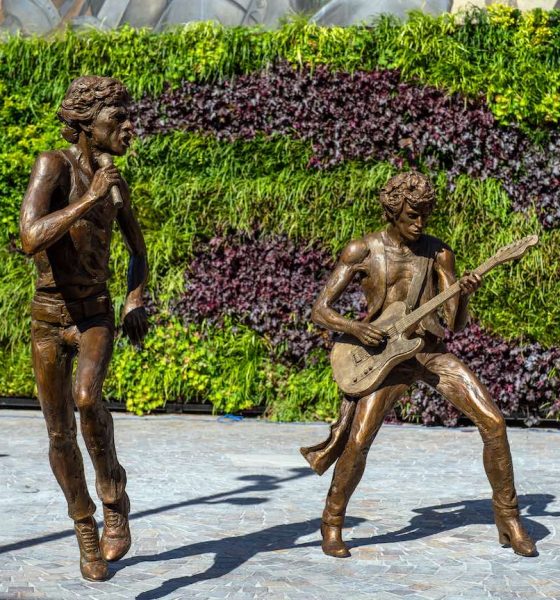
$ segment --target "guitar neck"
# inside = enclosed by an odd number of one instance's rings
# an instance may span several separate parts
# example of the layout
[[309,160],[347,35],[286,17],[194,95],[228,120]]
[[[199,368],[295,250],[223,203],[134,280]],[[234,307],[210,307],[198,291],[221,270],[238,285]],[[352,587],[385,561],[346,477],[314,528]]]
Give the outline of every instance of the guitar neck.
[[[460,293],[461,289],[458,280],[445,290],[401,319],[394,325],[398,333],[404,333],[412,327],[417,324],[425,317],[454,296]],[[482,277],[499,263],[494,256],[493,256],[472,272]]]

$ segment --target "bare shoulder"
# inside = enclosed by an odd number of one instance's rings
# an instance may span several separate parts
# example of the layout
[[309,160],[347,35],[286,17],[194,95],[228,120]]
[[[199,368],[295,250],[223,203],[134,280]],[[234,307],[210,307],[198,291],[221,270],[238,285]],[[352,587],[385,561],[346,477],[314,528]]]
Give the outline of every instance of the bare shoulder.
[[39,154],[35,162],[33,170],[33,175],[45,178],[56,179],[67,172],[68,168],[68,163],[60,151],[53,150],[49,151],[45,151]]
[[449,245],[437,238],[432,236],[426,236],[429,240],[434,251],[436,264],[446,269],[453,270],[455,263],[455,254]]
[[59,169],[67,168],[67,161],[64,157],[62,152],[58,150],[51,150],[49,151],[45,151],[40,153],[37,158],[35,164],[37,165]]
[[369,249],[367,244],[364,239],[357,239],[351,241],[344,249],[341,255],[340,260],[342,263],[348,266],[355,266],[363,262],[369,254]]

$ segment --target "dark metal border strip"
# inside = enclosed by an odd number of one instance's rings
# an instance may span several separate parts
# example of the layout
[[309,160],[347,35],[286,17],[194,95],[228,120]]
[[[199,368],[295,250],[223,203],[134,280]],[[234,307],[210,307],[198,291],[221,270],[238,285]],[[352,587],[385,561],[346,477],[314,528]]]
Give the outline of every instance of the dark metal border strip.
[[[212,405],[209,403],[168,403],[163,407],[157,408],[150,414],[202,414],[209,415],[214,414]],[[41,409],[38,400],[34,398],[18,397],[0,397],[0,409]],[[551,428],[560,429],[560,420],[542,418],[538,424],[532,426],[532,428]],[[524,421],[524,417],[520,416],[514,416],[510,417],[504,417],[508,426],[527,428]],[[256,407],[252,409],[241,411],[241,415],[245,417],[258,417],[263,415],[265,410],[264,407]],[[124,403],[112,401],[107,401],[106,404],[110,411],[119,412],[127,412]],[[473,425],[471,421],[465,417],[461,417],[458,422],[458,426],[468,426]]]

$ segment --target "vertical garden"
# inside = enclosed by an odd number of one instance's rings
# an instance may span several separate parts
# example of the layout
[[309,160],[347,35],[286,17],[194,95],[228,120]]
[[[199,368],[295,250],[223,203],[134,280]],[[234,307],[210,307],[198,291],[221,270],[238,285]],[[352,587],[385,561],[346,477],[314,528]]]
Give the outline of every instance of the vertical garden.
[[[0,395],[33,395],[27,305],[33,292],[33,265],[18,249],[18,210],[36,154],[64,144],[55,112],[72,78],[85,74],[112,75],[131,89],[137,139],[119,166],[130,185],[135,208],[146,236],[151,270],[148,303],[153,328],[140,352],[119,336],[105,393],[139,415],[170,402],[208,402],[220,411],[233,412],[261,405],[273,419],[330,418],[335,416],[339,398],[328,364],[329,336],[309,323],[310,307],[338,253],[350,239],[384,226],[377,195],[390,176],[411,166],[429,174],[437,189],[438,203],[428,231],[450,243],[457,256],[459,272],[476,267],[502,245],[536,232],[541,244],[520,262],[494,269],[472,301],[473,321],[464,332],[449,338],[449,347],[480,375],[505,413],[528,421],[560,415],[560,131],[560,12],[526,12],[494,5],[487,11],[432,17],[413,12],[405,23],[386,16],[368,27],[324,28],[298,20],[275,31],[197,24],[159,34],[128,28],[106,33],[70,31],[44,39],[7,38],[0,46],[0,314]],[[400,402],[397,417],[410,421],[455,424],[458,414],[431,391],[421,386]],[[127,253],[116,235],[111,289],[118,309],[123,305]],[[341,299],[340,310],[358,316],[364,307],[356,287]]]

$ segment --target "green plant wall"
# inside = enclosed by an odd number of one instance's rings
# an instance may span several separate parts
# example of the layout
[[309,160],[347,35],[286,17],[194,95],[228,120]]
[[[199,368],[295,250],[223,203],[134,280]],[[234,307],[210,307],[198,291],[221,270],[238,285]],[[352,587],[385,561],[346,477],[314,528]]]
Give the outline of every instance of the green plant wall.
[[[372,27],[324,28],[301,21],[290,22],[277,31],[221,27],[206,22],[159,34],[127,27],[113,32],[65,33],[44,39],[13,37],[0,45],[0,218],[0,355],[3,367],[0,374],[0,395],[31,395],[34,389],[29,356],[29,319],[26,308],[33,291],[33,268],[30,260],[17,252],[18,212],[31,167],[39,151],[64,146],[55,112],[69,82],[78,75],[94,73],[122,78],[137,100],[146,94],[153,97],[184,82],[220,81],[267,68],[284,59],[296,67],[325,65],[336,71],[399,69],[401,79],[484,100],[500,123],[520,126],[538,143],[545,144],[560,115],[560,11],[525,13],[494,5],[490,10],[435,17],[414,12],[406,22],[381,17]],[[302,245],[318,244],[334,258],[349,239],[384,226],[377,200],[380,189],[398,169],[389,161],[355,160],[322,170],[309,168],[312,144],[289,136],[257,135],[251,140],[224,141],[205,133],[179,131],[139,139],[119,165],[131,187],[134,204],[147,241],[151,271],[149,289],[157,304],[156,323],[140,353],[119,337],[105,392],[139,415],[174,400],[211,402],[216,410],[232,412],[263,404],[274,419],[333,418],[340,398],[330,377],[326,353],[302,367],[277,360],[267,338],[227,318],[224,324],[182,324],[172,313],[173,301],[184,289],[184,273],[197,248],[219,231],[252,231],[256,224],[267,234],[285,234]],[[533,211],[515,212],[500,181],[461,176],[451,192],[444,171],[430,172],[438,192],[438,207],[430,223],[430,232],[449,242],[457,254],[459,272],[477,266],[501,245],[535,232],[542,238],[539,247],[518,263],[494,270],[472,304],[473,313],[484,327],[507,340],[537,342],[546,348],[560,345],[559,229],[544,230]],[[118,310],[124,301],[127,256],[123,244],[117,240],[113,249],[111,290]]]

